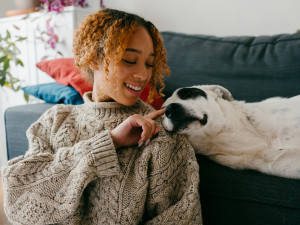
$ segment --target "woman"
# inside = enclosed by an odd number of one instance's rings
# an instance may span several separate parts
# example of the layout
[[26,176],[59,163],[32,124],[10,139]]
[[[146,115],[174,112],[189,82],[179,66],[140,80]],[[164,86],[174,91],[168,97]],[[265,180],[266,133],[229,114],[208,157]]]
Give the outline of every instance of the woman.
[[[199,174],[198,167],[193,150],[183,137],[160,130],[162,110],[155,111],[151,106],[139,100],[139,96],[148,81],[154,86],[158,83],[163,87],[163,74],[168,72],[165,53],[159,33],[153,24],[135,15],[111,9],[107,9],[95,13],[87,17],[76,31],[73,45],[76,65],[82,72],[85,78],[93,83],[93,91],[84,95],[84,104],[77,106],[57,105],[43,114],[40,119],[28,129],[29,150],[24,155],[9,161],[2,171],[5,196],[5,210],[7,215],[14,224],[137,224],[141,223],[152,224],[201,224],[201,212],[198,192]],[[151,92],[153,97],[154,88]]]

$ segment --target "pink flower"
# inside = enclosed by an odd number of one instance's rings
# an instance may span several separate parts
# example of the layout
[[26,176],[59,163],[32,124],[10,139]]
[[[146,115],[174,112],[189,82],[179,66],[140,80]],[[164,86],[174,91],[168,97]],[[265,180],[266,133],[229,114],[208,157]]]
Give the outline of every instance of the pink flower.
[[[40,0],[43,4],[44,10],[45,8],[48,12],[55,11],[59,13],[60,13],[64,11],[64,7],[69,6],[74,6],[79,7],[77,6],[83,7],[87,7],[87,5],[86,0]],[[40,38],[42,42],[44,42],[46,46],[50,46],[50,48],[55,49],[56,45],[59,41],[59,39],[58,35],[56,35],[54,31],[54,27],[50,25],[50,22],[51,18],[47,20],[46,25],[46,31],[42,32],[41,34],[42,34]],[[103,5],[103,1],[101,0],[101,6]],[[47,35],[45,36],[47,37],[43,37],[43,34]]]
[[77,6],[86,7],[87,5],[87,3],[85,3],[85,0],[39,0],[44,3],[44,7],[47,11],[51,12],[49,11],[63,12],[65,6]]
[[50,20],[47,20],[46,25],[47,32],[46,30],[45,34],[48,35],[49,38],[46,43],[53,49],[55,49],[56,45],[59,41],[58,34],[57,36],[54,32],[54,26],[53,28],[50,24]]

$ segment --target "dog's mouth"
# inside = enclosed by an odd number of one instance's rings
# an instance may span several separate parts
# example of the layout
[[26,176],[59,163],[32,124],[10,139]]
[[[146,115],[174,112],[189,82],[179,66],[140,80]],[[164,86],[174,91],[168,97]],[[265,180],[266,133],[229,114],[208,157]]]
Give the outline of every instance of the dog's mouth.
[[165,116],[164,125],[166,129],[166,130],[175,132],[184,130],[188,128],[190,124],[195,123],[193,122],[199,121],[200,125],[203,126],[207,124],[208,118],[207,114],[203,113],[202,115],[198,115],[191,110],[187,110],[184,106],[178,103],[171,103],[166,107],[165,112]]
[[168,115],[165,115],[170,121],[172,125],[173,126],[170,126],[166,125],[165,128],[170,131],[174,132],[181,131],[187,129],[189,125],[195,122],[198,122],[202,125],[200,126],[204,126],[206,125],[208,121],[208,117],[207,114],[203,114],[203,117],[201,118],[190,116],[181,117],[180,119],[169,118]]
[[207,120],[208,118],[207,114],[203,114],[203,117],[202,118],[194,117],[188,117],[183,119],[183,123],[184,122],[189,124],[196,121],[199,121],[202,126],[206,125],[207,124]]

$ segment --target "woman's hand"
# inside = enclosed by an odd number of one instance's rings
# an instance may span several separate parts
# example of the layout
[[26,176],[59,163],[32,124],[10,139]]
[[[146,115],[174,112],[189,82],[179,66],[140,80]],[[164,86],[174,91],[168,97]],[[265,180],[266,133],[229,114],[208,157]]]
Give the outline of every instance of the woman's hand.
[[165,109],[161,109],[148,114],[147,116],[142,116],[138,114],[133,115],[129,117],[114,129],[111,132],[111,136],[116,147],[116,148],[120,147],[131,146],[137,144],[140,146],[144,143],[147,145],[152,137],[152,136],[157,134],[160,128],[156,126],[156,122],[153,120],[164,114]]

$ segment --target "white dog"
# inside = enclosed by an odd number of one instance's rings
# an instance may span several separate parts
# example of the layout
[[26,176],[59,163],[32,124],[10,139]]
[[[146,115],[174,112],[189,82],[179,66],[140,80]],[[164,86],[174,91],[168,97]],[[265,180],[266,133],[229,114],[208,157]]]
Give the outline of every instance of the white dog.
[[290,98],[271,98],[261,102],[253,103],[246,103],[242,101],[237,101],[233,99],[230,92],[223,87],[216,85],[204,85],[178,89],[173,94],[164,104],[166,108],[163,123],[166,130],[172,132],[178,132],[186,135],[189,141],[197,153],[206,155],[221,164],[238,169],[254,169],[269,174],[291,178],[300,178],[300,95]]

